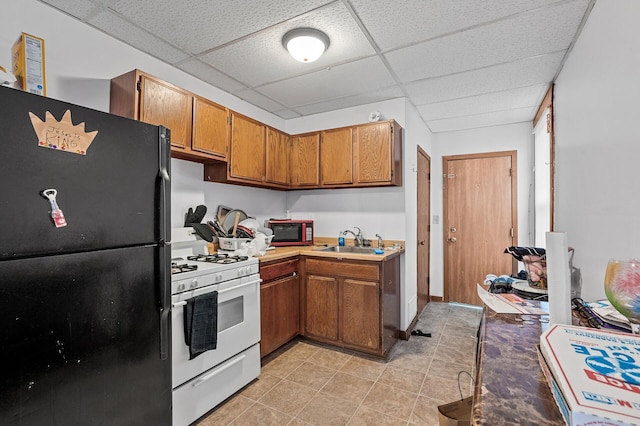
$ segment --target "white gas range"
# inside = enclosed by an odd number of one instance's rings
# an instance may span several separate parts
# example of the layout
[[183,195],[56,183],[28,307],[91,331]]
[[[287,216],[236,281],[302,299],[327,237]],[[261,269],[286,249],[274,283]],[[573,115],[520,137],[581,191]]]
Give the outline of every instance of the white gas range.
[[[260,372],[259,342],[260,338],[260,281],[258,259],[251,257],[235,256],[231,254],[207,255],[207,242],[201,239],[192,228],[173,228],[172,233],[172,352],[173,426],[190,424],[257,377]],[[217,317],[213,311],[211,316],[216,318],[217,328],[215,347],[194,357],[184,336],[191,332],[185,328],[186,304],[217,291],[217,307]]]

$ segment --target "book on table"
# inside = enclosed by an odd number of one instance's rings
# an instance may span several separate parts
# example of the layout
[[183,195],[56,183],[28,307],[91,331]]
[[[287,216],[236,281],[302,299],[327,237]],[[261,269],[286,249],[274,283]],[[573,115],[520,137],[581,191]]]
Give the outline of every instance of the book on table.
[[539,358],[542,370],[548,382],[555,400],[567,424],[581,426],[592,425],[607,426],[632,424],[640,426],[640,336],[622,332],[556,324],[549,327],[540,337]]

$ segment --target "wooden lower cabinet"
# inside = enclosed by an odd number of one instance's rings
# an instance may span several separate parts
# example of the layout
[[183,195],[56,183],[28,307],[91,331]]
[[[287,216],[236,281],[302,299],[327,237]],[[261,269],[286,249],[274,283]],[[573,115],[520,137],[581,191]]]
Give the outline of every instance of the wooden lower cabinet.
[[298,258],[281,261],[276,261],[260,265],[260,271],[262,282],[260,287],[261,329],[260,356],[264,357],[297,336],[300,330],[300,278],[298,274]]
[[304,266],[303,297],[304,334],[307,338],[383,357],[387,356],[389,351],[399,338],[400,316],[400,271],[399,256],[380,262],[312,258],[314,257],[303,257]]

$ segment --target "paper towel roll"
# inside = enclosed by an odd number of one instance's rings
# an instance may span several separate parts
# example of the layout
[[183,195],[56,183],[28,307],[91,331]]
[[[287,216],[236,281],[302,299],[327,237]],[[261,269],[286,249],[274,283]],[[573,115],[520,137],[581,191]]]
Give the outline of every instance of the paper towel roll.
[[548,287],[549,317],[550,324],[559,324],[572,325],[571,302],[571,282],[569,266],[568,245],[566,233],[554,232],[546,232],[546,256]]

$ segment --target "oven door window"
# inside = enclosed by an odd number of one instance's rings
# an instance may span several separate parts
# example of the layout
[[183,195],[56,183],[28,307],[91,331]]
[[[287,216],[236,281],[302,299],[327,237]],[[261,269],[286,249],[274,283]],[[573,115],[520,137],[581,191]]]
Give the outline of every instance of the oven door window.
[[232,327],[242,323],[244,320],[244,297],[241,295],[232,299],[231,299],[218,304],[218,319],[217,326],[218,333],[225,331]]
[[272,227],[274,235],[274,241],[279,242],[298,242],[302,241],[302,224],[273,224]]

